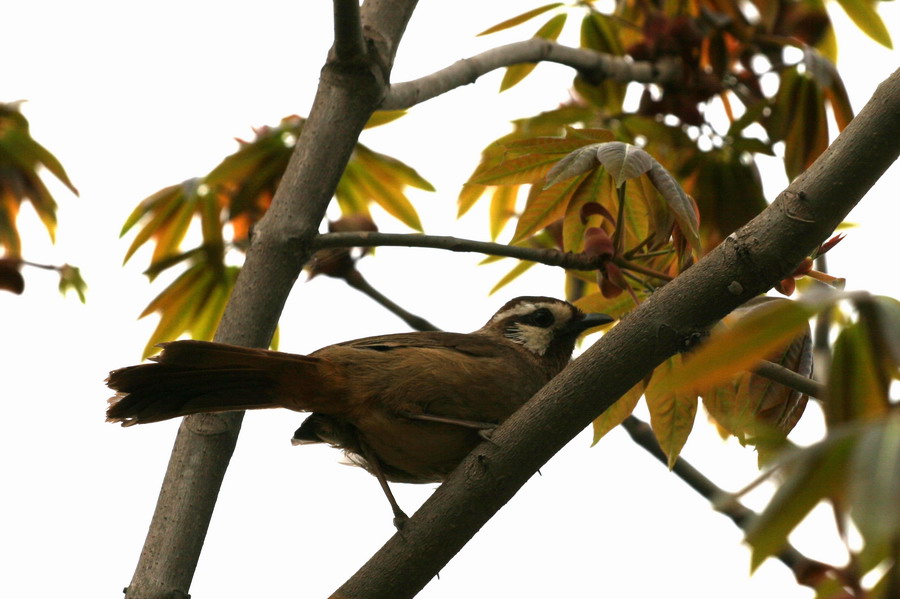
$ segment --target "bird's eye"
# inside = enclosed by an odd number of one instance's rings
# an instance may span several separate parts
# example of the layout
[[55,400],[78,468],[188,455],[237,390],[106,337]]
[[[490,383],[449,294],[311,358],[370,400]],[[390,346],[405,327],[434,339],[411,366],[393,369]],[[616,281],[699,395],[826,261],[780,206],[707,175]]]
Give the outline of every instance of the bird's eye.
[[554,322],[554,317],[551,311],[545,308],[541,308],[525,316],[521,321],[526,324],[543,328],[549,328]]

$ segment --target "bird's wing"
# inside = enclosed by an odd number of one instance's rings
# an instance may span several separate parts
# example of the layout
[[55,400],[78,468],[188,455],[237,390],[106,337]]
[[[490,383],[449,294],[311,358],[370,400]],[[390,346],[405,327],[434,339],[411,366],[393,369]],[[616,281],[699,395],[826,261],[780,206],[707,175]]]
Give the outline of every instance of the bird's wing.
[[[329,347],[340,347],[385,352],[402,349],[425,348],[463,354],[470,356],[487,357],[496,356],[509,350],[503,343],[481,335],[466,334],[445,332],[413,332],[378,336],[359,339],[341,343]],[[323,350],[311,353],[311,357],[319,355]]]

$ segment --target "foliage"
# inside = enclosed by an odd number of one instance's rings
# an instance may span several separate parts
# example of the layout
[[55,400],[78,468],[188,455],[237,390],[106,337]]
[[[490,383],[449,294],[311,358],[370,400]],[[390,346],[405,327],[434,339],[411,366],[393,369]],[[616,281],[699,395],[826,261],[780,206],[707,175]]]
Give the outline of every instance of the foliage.
[[[595,271],[566,271],[566,295],[585,311],[624,315],[766,207],[757,162],[759,156],[779,156],[788,179],[798,176],[819,156],[830,140],[829,109],[839,130],[853,118],[846,90],[833,64],[838,44],[824,3],[783,0],[701,0],[691,3],[625,1],[605,14],[593,2],[553,3],[533,8],[485,30],[484,35],[542,21],[533,36],[558,41],[577,22],[580,48],[635,62],[679,61],[677,77],[646,84],[574,76],[570,98],[560,106],[513,122],[511,132],[488,145],[457,198],[459,216],[486,197],[490,201],[490,235],[495,240],[513,223],[510,244],[579,254],[594,259]],[[861,589],[861,577],[881,566],[886,572],[873,591],[884,596],[898,566],[890,560],[900,543],[900,522],[891,506],[900,505],[897,405],[889,400],[890,383],[900,377],[900,304],[888,298],[823,291],[796,299],[760,300],[734,311],[689,353],[669,359],[594,422],[594,442],[629,416],[643,395],[650,411],[652,429],[672,468],[693,428],[700,402],[718,431],[758,450],[760,466],[784,474],[778,493],[748,532],[755,566],[784,548],[789,532],[822,500],[830,501],[842,531],[852,524],[862,534],[862,548],[850,548],[852,567],[810,583],[823,598]],[[136,232],[125,260],[150,241],[153,249],[147,274],[151,279],[177,265],[182,270],[141,315],[159,312],[162,318],[148,345],[188,332],[199,339],[211,336],[237,273],[228,255],[247,246],[252,225],[265,214],[305,120],[295,116],[260,131],[206,176],[166,188],[144,200],[126,221],[122,233]],[[413,230],[422,231],[417,213],[405,195],[405,187],[432,188],[413,168],[358,144],[334,194],[343,216],[333,230],[375,230],[368,208],[373,201]],[[822,399],[829,433],[816,445],[798,450],[787,438],[807,407],[808,395],[753,372],[765,360],[807,378],[812,374],[810,319],[815,317],[837,333]],[[840,288],[843,280],[814,270],[814,260],[841,240],[837,237],[817,250],[777,287],[787,296],[813,279]],[[890,35],[868,0],[840,0],[840,5],[869,37],[889,47]],[[337,250],[318,254],[311,271],[338,276],[354,266],[348,250]],[[536,70],[534,63],[508,66],[500,90],[509,90]],[[534,263],[523,259],[496,284],[495,291],[528,270]],[[199,222],[203,241],[184,251],[181,246],[193,222]]]
[[[228,299],[239,269],[230,263],[229,253],[246,249],[252,227],[263,215],[271,202],[295,144],[301,135],[305,119],[290,115],[277,126],[257,129],[253,141],[238,140],[239,150],[227,157],[207,175],[164,188],[145,199],[135,208],[122,227],[121,235],[136,231],[125,257],[126,262],[145,244],[151,243],[153,248],[146,274],[151,280],[177,266],[184,270],[142,311],[141,317],[159,312],[160,320],[145,348],[145,356],[154,353],[156,344],[189,333],[194,339],[211,339]],[[408,186],[431,191],[433,187],[413,169],[400,161],[358,144],[334,194],[344,216],[364,229],[370,220],[369,207],[373,201],[410,228],[421,231],[422,227],[415,210],[403,191]],[[191,224],[198,221],[201,233],[201,244],[186,250],[181,248]],[[377,126],[399,117],[401,113],[376,113],[369,126]]]
[[17,226],[17,219],[22,203],[28,200],[52,239],[54,239],[57,225],[57,203],[41,178],[41,169],[46,170],[60,181],[74,194],[79,194],[58,159],[45,148],[31,137],[28,121],[20,110],[20,102],[10,103],[0,103],[0,246],[4,250],[0,262],[0,289],[19,294],[24,291],[24,278],[20,272],[22,267],[28,265],[57,271],[60,276],[59,290],[64,294],[69,290],[74,290],[83,303],[86,286],[78,269],[69,265],[54,267],[32,264],[22,259],[22,245]]

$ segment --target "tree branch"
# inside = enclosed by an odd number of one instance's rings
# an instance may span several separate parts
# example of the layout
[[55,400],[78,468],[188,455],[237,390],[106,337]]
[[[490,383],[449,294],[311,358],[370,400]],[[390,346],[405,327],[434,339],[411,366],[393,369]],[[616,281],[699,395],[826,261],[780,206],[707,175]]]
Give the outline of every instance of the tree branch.
[[[745,531],[750,520],[757,514],[742,504],[730,493],[719,487],[685,460],[679,456],[671,471],[704,498],[708,500],[714,509],[729,518],[739,528]],[[830,571],[837,571],[834,567],[806,557],[789,544],[775,556],[790,569],[800,583],[812,586],[813,581],[820,580],[814,574]],[[660,447],[648,424],[633,416],[628,416],[622,425],[634,442],[653,456],[665,466],[668,462],[668,458]]]
[[[333,51],[323,69],[312,108],[271,205],[263,219],[255,226],[244,264],[216,334],[217,341],[246,346],[267,347],[289,292],[312,251],[311,244],[363,127],[383,98],[399,40],[416,5],[416,0],[368,0],[361,11],[362,25],[372,42],[367,55],[348,61]],[[151,525],[136,570],[126,594],[129,599],[187,596],[221,484],[239,434],[243,412],[188,416],[180,426]],[[350,3],[337,0],[336,10]],[[347,16],[346,11],[338,17],[342,23]],[[337,25],[344,35],[348,27]]]
[[688,340],[740,305],[771,288],[777,281],[790,274],[809,252],[823,242],[900,153],[900,69],[889,78],[831,146],[760,215],[734,233],[698,263],[656,292],[571,364],[493,433],[491,442],[479,445],[408,521],[401,535],[395,535],[333,595],[342,598],[401,598],[414,596],[549,458],[666,358],[682,350]]
[[441,249],[457,252],[472,252],[533,261],[547,265],[579,270],[592,270],[598,268],[599,258],[546,248],[535,248],[463,239],[447,236],[439,236],[415,234],[396,234],[373,232],[343,232],[320,234],[312,243],[314,250],[338,247],[367,247],[390,246],[415,247]]
[[408,325],[413,329],[419,331],[436,331],[440,330],[424,318],[411,313],[400,306],[372,286],[362,275],[358,270],[354,269],[345,276],[342,277],[349,286],[365,294],[375,301],[380,305],[403,320]]
[[366,53],[365,43],[363,38],[358,0],[333,0],[334,14],[334,50],[336,58],[340,61],[345,61],[349,62],[361,59]]
[[820,399],[824,399],[825,395],[825,386],[808,377],[802,375],[776,363],[769,361],[762,361],[754,368],[753,373],[773,381],[814,398]]
[[543,38],[533,38],[489,50],[475,56],[459,60],[450,66],[419,79],[392,85],[380,109],[385,110],[405,109],[467,84],[473,83],[484,74],[497,69],[521,63],[552,62],[568,66],[580,72],[587,81],[595,84],[607,79],[625,82],[662,83],[673,80],[679,73],[680,67],[675,60],[665,60],[658,63],[635,62],[627,58],[598,53],[592,50],[568,47]]

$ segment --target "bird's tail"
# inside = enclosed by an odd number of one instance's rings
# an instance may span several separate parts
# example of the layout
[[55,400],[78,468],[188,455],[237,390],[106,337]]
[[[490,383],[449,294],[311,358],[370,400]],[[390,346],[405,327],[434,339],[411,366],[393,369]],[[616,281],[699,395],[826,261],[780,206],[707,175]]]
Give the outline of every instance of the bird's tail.
[[298,380],[311,382],[314,388],[321,360],[311,357],[202,341],[185,340],[162,344],[163,351],[150,363],[127,367],[111,371],[106,384],[118,393],[110,399],[106,415],[109,422],[121,422],[123,426],[153,422],[197,413],[280,407],[299,409],[314,409],[312,405],[308,408],[297,401],[297,405],[285,405],[285,398],[305,395],[301,389],[291,388]]

